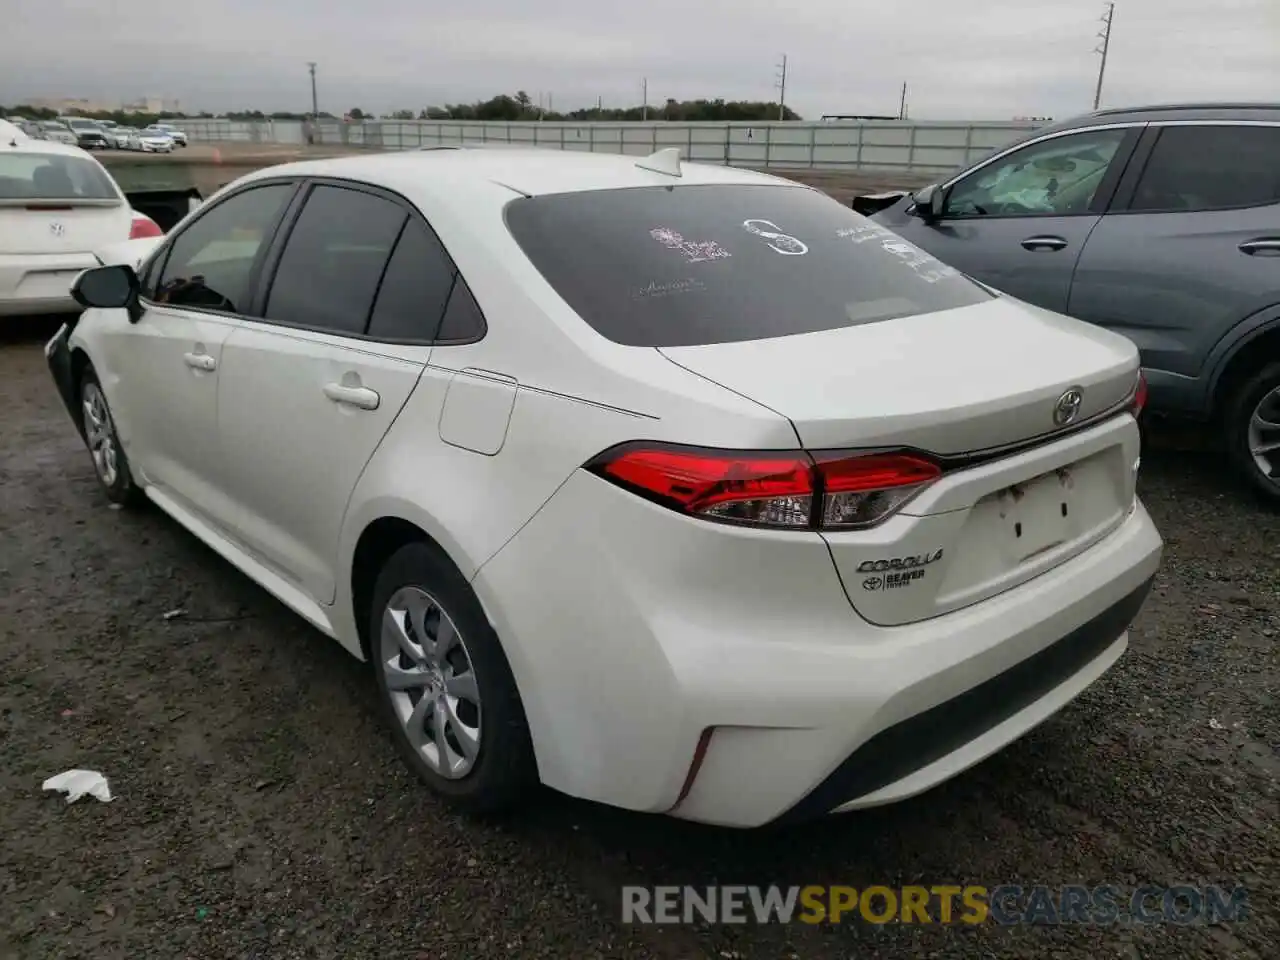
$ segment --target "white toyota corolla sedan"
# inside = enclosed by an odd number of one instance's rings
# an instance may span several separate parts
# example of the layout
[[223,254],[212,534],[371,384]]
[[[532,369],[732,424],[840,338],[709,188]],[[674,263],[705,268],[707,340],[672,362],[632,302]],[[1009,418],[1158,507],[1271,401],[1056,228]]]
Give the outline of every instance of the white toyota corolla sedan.
[[409,764],[440,795],[476,810],[510,806],[532,783],[629,809],[744,827],[872,806],[917,794],[975,764],[1063,707],[1116,663],[1159,563],[1163,543],[1135,493],[1143,387],[1135,346],[1116,334],[1023,304],[981,286],[814,189],[754,172],[682,163],[673,150],[645,158],[525,150],[441,149],[267,167],[229,185],[165,237],[120,248],[119,263],[84,272],[74,289],[86,312],[49,341],[49,365],[111,501],[148,499],[371,668],[395,739]]
[[78,309],[70,291],[71,282],[85,269],[101,262],[93,252],[126,240],[160,235],[162,231],[150,218],[133,210],[108,172],[95,158],[75,146],[11,135],[0,135],[0,316],[62,312]]

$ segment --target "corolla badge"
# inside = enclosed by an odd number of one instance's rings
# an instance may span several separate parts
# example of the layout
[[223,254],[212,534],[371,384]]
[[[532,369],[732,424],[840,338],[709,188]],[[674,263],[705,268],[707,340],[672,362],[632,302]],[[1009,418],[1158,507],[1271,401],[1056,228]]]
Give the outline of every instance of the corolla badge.
[[1055,405],[1053,412],[1053,423],[1058,426],[1065,426],[1070,424],[1077,418],[1083,402],[1083,387],[1075,386],[1069,389],[1060,396]]
[[49,228],[52,235],[56,237],[62,237],[65,233],[65,227],[63,223],[55,221],[49,223]]

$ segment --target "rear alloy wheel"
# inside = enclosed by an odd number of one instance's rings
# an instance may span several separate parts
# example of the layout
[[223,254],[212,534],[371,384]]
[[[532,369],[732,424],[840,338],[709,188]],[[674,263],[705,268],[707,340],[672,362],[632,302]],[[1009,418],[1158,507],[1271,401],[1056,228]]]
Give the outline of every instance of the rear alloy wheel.
[[410,543],[393,554],[381,571],[375,588],[369,624],[370,651],[383,706],[398,748],[412,769],[436,793],[457,806],[480,812],[494,812],[512,807],[537,780],[536,766],[524,713],[512,673],[497,638],[469,584],[439,550],[425,543]]
[[115,424],[101,386],[91,368],[83,374],[80,393],[82,426],[97,476],[107,496],[113,503],[133,505],[141,501],[142,495],[132,477],[127,458],[121,446]]
[[1259,491],[1275,503],[1280,504],[1280,363],[1266,366],[1241,386],[1228,410],[1227,437],[1232,456],[1237,466]]

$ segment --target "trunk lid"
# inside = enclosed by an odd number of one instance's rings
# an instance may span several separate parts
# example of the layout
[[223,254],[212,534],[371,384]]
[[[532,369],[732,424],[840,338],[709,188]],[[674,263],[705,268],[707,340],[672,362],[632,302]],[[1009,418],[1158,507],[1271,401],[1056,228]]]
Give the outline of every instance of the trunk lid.
[[[939,456],[947,471],[884,523],[866,530],[823,531],[851,604],[867,621],[882,625],[905,624],[941,615],[1004,592],[1082,553],[1120,525],[1133,508],[1139,443],[1136,421],[1121,409],[1135,386],[1138,369],[1137,349],[1126,339],[1003,296],[988,303],[856,327],[764,341],[662,349],[671,360],[791,419],[802,446],[810,450],[909,447]],[[1094,424],[1071,430],[1054,421],[1060,398],[1071,388],[1081,388],[1079,408],[1067,427],[1097,418]]]
[[133,215],[126,204],[118,201],[108,204],[81,205],[71,201],[50,204],[12,205],[0,201],[0,254],[37,254],[86,253],[110,244],[128,239]]
[[942,455],[965,454],[1017,443],[1055,431],[1054,409],[1066,390],[1079,386],[1083,395],[1074,423],[1082,422],[1122,402],[1133,388],[1138,369],[1137,348],[1126,338],[1004,296],[951,310],[794,336],[724,344],[662,348],[664,355],[679,365],[790,418],[805,448],[907,446]]

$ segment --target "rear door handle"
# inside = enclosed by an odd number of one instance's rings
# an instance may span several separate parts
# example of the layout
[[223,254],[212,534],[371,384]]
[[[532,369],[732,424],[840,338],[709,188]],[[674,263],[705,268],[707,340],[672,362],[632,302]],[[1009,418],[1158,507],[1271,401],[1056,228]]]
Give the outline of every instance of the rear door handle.
[[1064,238],[1056,236],[1036,236],[1022,240],[1021,246],[1030,251],[1037,251],[1044,250],[1055,251],[1063,249],[1069,245]]
[[379,394],[370,388],[344,385],[340,383],[329,383],[324,386],[323,390],[326,396],[335,403],[344,404],[366,410],[376,410],[381,400]]
[[1275,256],[1280,254],[1280,239],[1263,238],[1241,243],[1238,248],[1244,253],[1251,255]]
[[217,364],[216,360],[208,354],[187,352],[189,353],[184,353],[183,358],[186,365],[194,369],[206,371],[215,371]]

